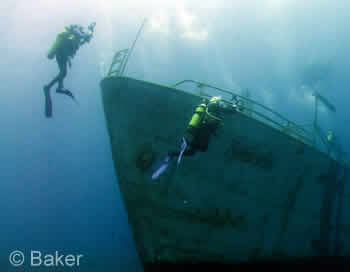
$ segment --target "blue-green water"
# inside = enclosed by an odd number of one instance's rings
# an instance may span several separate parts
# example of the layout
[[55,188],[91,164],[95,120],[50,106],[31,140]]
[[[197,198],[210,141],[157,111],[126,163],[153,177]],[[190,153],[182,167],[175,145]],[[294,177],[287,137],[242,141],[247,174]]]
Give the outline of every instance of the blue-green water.
[[[300,124],[312,122],[314,113],[313,90],[317,90],[337,107],[336,114],[330,113],[325,106],[320,106],[319,124],[324,130],[333,129],[345,150],[349,150],[348,109],[348,71],[350,39],[347,34],[350,5],[346,0],[298,2],[294,1],[258,0],[246,2],[238,1],[193,1],[166,3],[147,1],[124,3],[80,1],[73,5],[70,1],[59,1],[31,3],[22,0],[6,1],[1,5],[5,15],[1,20],[2,40],[0,117],[1,130],[0,153],[0,205],[1,209],[0,262],[7,265],[10,252],[16,249],[28,254],[30,250],[39,250],[49,254],[57,250],[71,254],[84,254],[87,267],[89,261],[99,264],[111,262],[111,267],[121,267],[127,271],[138,271],[142,269],[127,221],[127,215],[122,202],[113,165],[100,94],[99,82],[115,51],[130,47],[143,18],[149,19],[128,64],[127,75],[168,85],[187,78],[198,80],[239,92],[248,87],[253,98]],[[53,119],[45,118],[43,88],[58,72],[56,63],[46,58],[47,51],[58,33],[66,25],[76,23],[86,25],[93,21],[97,22],[95,37],[89,44],[82,47],[73,60],[64,84],[76,95],[79,105],[52,90]]]

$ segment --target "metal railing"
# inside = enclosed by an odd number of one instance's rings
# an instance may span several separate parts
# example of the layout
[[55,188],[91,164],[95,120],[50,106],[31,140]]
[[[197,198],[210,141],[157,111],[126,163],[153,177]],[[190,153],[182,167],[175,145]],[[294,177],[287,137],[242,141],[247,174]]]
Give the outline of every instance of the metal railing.
[[[329,107],[333,112],[336,109],[322,97],[319,94],[315,95],[315,115],[313,123],[304,125],[298,125],[275,111],[251,99],[247,96],[237,94],[231,91],[216,87],[196,80],[186,79],[168,87],[175,88],[185,83],[195,83],[199,90],[199,96],[205,98],[209,98],[213,96],[204,92],[203,89],[208,88],[218,91],[226,96],[227,98],[223,97],[223,101],[231,104],[235,100],[240,103],[238,108],[242,113],[247,115],[252,118],[259,120],[308,145],[312,146],[318,150],[331,156],[330,154],[331,146],[317,124],[317,112],[318,98]],[[114,56],[106,77],[123,77],[123,73],[125,69],[126,63],[146,20],[145,19],[137,35],[131,50],[126,49],[118,51]],[[343,160],[338,161],[346,166],[350,165],[347,161]],[[305,129],[308,127],[312,127],[309,129]]]
[[[315,129],[313,124],[302,125],[298,125],[275,111],[253,100],[241,95],[239,95],[231,91],[220,88],[201,82],[187,79],[170,86],[170,87],[175,88],[185,83],[194,83],[199,89],[199,96],[205,98],[215,96],[204,92],[202,88],[208,88],[216,90],[228,97],[226,98],[222,96],[224,102],[232,104],[235,101],[240,101],[241,103],[238,107],[242,113],[247,115],[252,118],[259,120],[269,125],[278,129],[284,133],[293,137],[301,141],[306,144],[313,146],[322,152],[327,153],[328,145],[317,129]],[[312,126],[312,129],[306,129],[307,126]],[[319,145],[317,139],[322,143],[322,146]]]

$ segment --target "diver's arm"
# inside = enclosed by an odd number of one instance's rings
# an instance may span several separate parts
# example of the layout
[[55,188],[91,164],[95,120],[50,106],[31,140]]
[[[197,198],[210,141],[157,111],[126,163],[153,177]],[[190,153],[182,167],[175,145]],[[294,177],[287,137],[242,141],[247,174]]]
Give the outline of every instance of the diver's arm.
[[80,46],[81,46],[86,43],[89,43],[93,35],[93,33],[85,33],[81,40],[80,41],[79,47]]
[[82,41],[81,40],[81,45],[85,43],[89,43],[92,37],[93,37],[94,29],[96,25],[96,23],[94,22],[92,23],[88,26],[88,30],[87,33],[84,33]]
[[238,108],[237,110],[237,105],[234,103],[230,104],[226,104],[225,107],[221,107],[222,112],[225,113],[233,113],[237,112]]

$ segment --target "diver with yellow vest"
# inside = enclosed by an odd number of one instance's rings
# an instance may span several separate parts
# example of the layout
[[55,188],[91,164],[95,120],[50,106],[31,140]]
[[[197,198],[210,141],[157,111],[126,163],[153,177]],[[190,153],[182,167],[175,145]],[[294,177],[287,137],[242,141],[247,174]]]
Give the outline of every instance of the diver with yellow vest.
[[177,164],[179,166],[182,156],[191,156],[195,154],[199,151],[202,152],[206,152],[208,148],[211,135],[216,135],[216,131],[222,124],[223,114],[226,112],[234,113],[237,109],[236,103],[230,106],[222,101],[221,97],[216,96],[197,106],[191,120],[188,125],[185,136],[182,138],[182,142],[180,150],[176,152],[169,152],[167,157],[163,161],[158,169],[152,174],[152,179],[157,179],[168,167],[170,161],[175,157],[177,157]]
[[94,30],[96,23],[93,23],[88,26],[88,30],[89,31],[85,32],[83,27],[78,25],[72,25],[65,27],[64,31],[58,34],[55,41],[49,51],[47,56],[50,60],[56,58],[57,63],[59,68],[59,73],[49,84],[44,86],[45,102],[45,113],[46,117],[52,117],[52,104],[50,94],[50,89],[54,84],[58,83],[58,87],[56,92],[67,95],[75,100],[75,99],[71,91],[64,89],[63,81],[67,74],[67,63],[71,68],[71,60],[75,55],[78,49],[84,44],[89,42],[93,36]]

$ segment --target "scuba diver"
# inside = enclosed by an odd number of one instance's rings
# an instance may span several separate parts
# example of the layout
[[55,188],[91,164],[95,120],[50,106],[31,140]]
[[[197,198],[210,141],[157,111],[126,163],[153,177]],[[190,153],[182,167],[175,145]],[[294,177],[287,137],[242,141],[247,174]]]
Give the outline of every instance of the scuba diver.
[[88,27],[88,31],[85,32],[83,27],[75,24],[65,27],[64,31],[58,34],[55,41],[49,51],[47,56],[50,60],[56,57],[56,59],[59,69],[59,73],[49,84],[44,86],[45,104],[45,113],[46,117],[52,117],[52,104],[50,94],[50,89],[54,84],[58,83],[58,87],[55,92],[59,93],[64,94],[70,97],[76,101],[71,91],[64,89],[63,81],[66,76],[67,72],[67,63],[71,68],[71,60],[75,55],[78,49],[84,44],[89,42],[93,36],[95,24],[97,23],[93,22]]
[[198,152],[206,152],[208,148],[209,142],[211,135],[216,135],[216,131],[222,124],[223,114],[227,112],[232,113],[238,111],[237,105],[234,103],[230,106],[222,101],[221,97],[215,96],[210,99],[209,101],[206,99],[196,108],[191,120],[188,125],[186,132],[186,136],[182,137],[182,143],[179,151],[169,152],[167,156],[163,161],[158,169],[153,173],[152,178],[153,180],[158,178],[168,168],[170,161],[177,156],[177,164],[179,166],[182,156],[192,156]]

